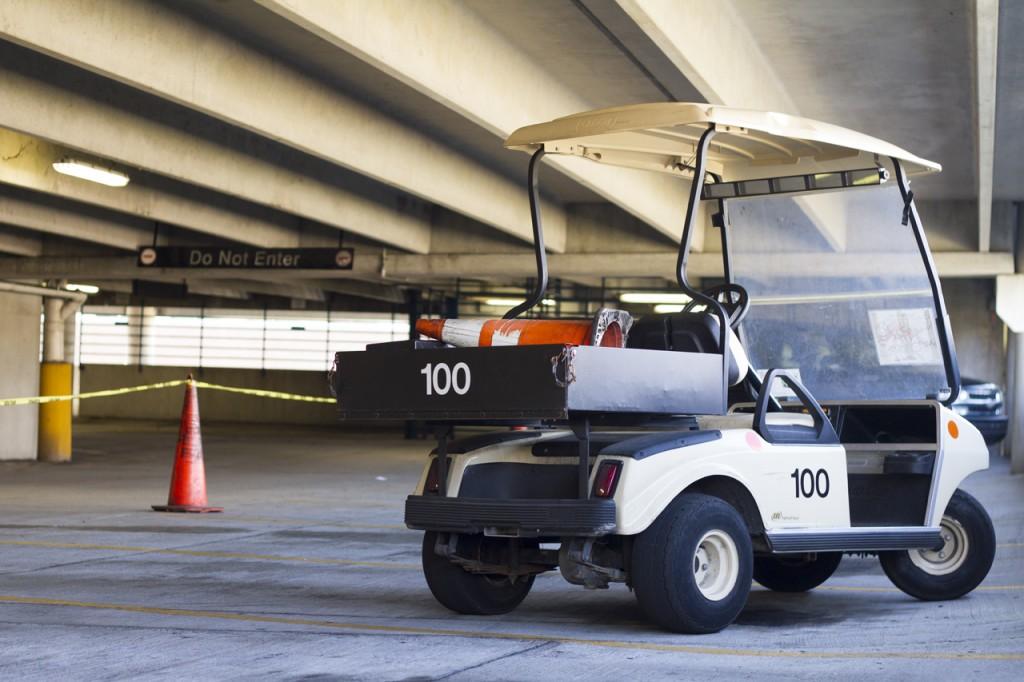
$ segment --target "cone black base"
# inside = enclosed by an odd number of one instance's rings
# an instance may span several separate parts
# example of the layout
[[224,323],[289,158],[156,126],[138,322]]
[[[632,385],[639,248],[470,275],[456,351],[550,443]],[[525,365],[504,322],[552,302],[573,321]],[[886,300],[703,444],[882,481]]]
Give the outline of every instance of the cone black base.
[[223,512],[223,508],[217,507],[202,507],[187,505],[152,505],[153,511],[187,513],[216,513]]

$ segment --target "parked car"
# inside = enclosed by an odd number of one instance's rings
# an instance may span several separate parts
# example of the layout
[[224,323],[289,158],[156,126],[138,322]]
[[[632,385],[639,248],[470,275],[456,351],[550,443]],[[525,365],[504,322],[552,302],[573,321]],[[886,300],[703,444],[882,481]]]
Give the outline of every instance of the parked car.
[[955,411],[974,425],[982,434],[986,443],[992,445],[1001,442],[1007,434],[1008,421],[1002,388],[997,384],[969,377],[962,377],[961,391],[952,406]]

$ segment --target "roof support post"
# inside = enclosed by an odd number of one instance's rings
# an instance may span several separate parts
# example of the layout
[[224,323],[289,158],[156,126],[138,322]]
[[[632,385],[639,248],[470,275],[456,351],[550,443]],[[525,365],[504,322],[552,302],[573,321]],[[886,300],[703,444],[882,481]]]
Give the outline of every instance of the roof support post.
[[703,187],[706,170],[708,148],[716,131],[712,123],[702,135],[697,145],[693,167],[694,173],[690,189],[677,262],[677,279],[681,289],[694,299],[702,301],[706,304],[709,311],[713,311],[719,322],[719,342],[722,359],[722,415],[726,412],[728,405],[728,393],[730,369],[730,335],[729,318],[724,308],[718,301],[691,287],[687,279],[686,268],[691,238],[695,225],[695,218],[701,199],[701,191]]
[[946,376],[950,393],[943,402],[948,405],[959,395],[961,385],[959,368],[952,331],[937,271],[917,209],[913,199],[913,194],[909,189],[909,182],[898,159],[891,157],[897,182],[906,207],[905,216],[914,232],[915,239],[925,267],[936,309],[936,319],[939,341],[945,363]]

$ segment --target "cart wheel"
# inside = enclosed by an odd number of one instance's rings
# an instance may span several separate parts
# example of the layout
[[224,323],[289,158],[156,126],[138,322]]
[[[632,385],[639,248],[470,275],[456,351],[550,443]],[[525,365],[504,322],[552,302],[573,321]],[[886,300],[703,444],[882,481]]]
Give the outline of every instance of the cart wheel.
[[803,555],[775,555],[754,557],[753,574],[754,580],[770,590],[791,593],[808,591],[824,583],[837,569],[842,558],[842,552],[822,552],[817,554]]
[[439,603],[455,612],[468,615],[496,615],[511,612],[523,601],[531,589],[534,579],[532,575],[513,578],[498,574],[477,574],[468,572],[435,552],[437,532],[429,531],[424,534],[422,550],[422,562],[424,575],[429,588]]
[[980,503],[968,493],[956,490],[940,523],[944,545],[936,550],[908,550],[879,553],[879,558],[883,569],[895,586],[910,595],[922,600],[946,600],[959,598],[976,588],[987,575],[993,562],[996,545],[994,530],[990,517]]
[[695,493],[684,493],[675,499],[661,514],[650,527],[637,537],[633,548],[632,581],[640,607],[653,622],[672,631],[687,633],[710,633],[723,629],[735,619],[745,605],[751,584],[752,550],[748,528],[739,513],[730,505],[719,498]]

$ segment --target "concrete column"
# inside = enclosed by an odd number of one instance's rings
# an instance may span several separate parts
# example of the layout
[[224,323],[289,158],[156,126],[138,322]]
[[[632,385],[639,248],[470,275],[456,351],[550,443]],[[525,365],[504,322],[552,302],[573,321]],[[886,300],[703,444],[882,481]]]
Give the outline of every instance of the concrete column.
[[[44,302],[43,347],[39,378],[39,394],[43,396],[52,395],[67,395],[73,393],[72,366],[65,359],[64,337],[65,323],[65,306],[69,306],[70,302],[57,298],[46,298]],[[38,460],[51,462],[69,462],[71,458],[71,427],[72,409],[71,400],[41,404],[39,408],[38,447]]]
[[[0,389],[0,395],[7,397],[31,396],[36,394],[39,384],[39,357],[41,300],[39,296],[0,292]],[[0,407],[0,460],[36,460],[37,446],[38,408],[34,405]]]
[[1010,364],[1011,377],[1008,371],[1007,392],[1009,422],[1008,437],[1012,473],[1024,473],[1024,333],[1010,333],[1009,337],[1010,351],[1013,355],[1013,360]]
[[43,345],[42,358],[43,362],[64,362],[64,326],[61,312],[64,301],[58,298],[46,298],[44,302]]
[[[77,354],[78,336],[78,319],[76,314],[81,306],[74,306],[74,309],[65,315],[63,336],[64,340],[64,360],[72,366],[72,393],[78,393],[80,389],[80,367]],[[79,407],[78,400],[71,401],[72,409],[72,416],[77,418]]]

